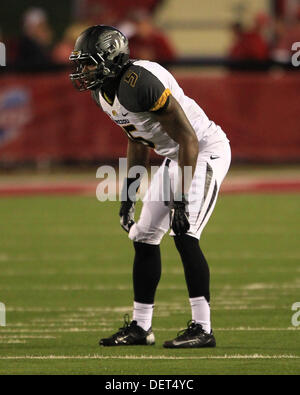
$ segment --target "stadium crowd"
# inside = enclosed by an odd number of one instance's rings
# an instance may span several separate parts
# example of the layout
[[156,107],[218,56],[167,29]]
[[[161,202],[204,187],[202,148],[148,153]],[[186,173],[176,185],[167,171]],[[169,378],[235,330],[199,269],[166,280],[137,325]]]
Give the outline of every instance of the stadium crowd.
[[[74,2],[73,13],[73,21],[65,30],[64,34],[59,40],[55,40],[55,28],[50,22],[46,10],[39,8],[28,8],[24,13],[20,22],[22,33],[19,37],[8,38],[0,36],[0,40],[7,42],[10,54],[9,65],[14,69],[20,71],[47,71],[65,66],[68,62],[68,57],[73,47],[75,39],[87,26],[101,22],[118,27],[129,39],[132,58],[146,59],[163,63],[174,62],[179,59],[173,44],[165,33],[154,23],[154,15],[158,8],[165,0],[148,0],[141,2],[134,0],[125,1],[117,0],[113,2],[107,0],[80,0]],[[274,63],[285,66],[290,64],[292,44],[300,40],[300,0],[271,0],[272,7],[269,14],[259,13],[254,19],[251,26],[245,25],[239,20],[227,27],[232,30],[232,43],[226,57],[231,68],[248,69],[254,64],[263,65],[263,68],[267,68]]]

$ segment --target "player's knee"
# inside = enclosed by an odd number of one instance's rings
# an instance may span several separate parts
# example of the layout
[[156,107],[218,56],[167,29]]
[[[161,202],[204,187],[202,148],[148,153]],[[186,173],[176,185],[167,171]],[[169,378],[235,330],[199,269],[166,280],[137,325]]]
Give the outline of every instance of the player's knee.
[[198,239],[189,235],[183,235],[179,236],[175,236],[174,239],[175,244],[185,266],[186,265],[193,265],[197,261],[196,257],[200,257],[198,256],[203,254],[202,253]]
[[159,245],[165,233],[165,231],[161,229],[153,229],[145,228],[136,223],[131,228],[129,233],[129,237],[132,241],[142,243],[154,245]]
[[179,236],[175,236],[174,239],[175,244],[177,249],[180,254],[189,254],[187,255],[193,254],[194,249],[199,249],[199,240],[196,238],[189,235],[183,235]]

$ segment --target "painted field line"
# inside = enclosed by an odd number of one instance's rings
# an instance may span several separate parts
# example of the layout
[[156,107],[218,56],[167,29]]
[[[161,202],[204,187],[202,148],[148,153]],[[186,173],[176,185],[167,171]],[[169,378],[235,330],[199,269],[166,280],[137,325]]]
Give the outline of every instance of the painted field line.
[[300,356],[290,355],[266,355],[254,354],[252,355],[234,355],[212,356],[202,356],[198,357],[188,356],[163,356],[165,355],[157,356],[142,355],[140,356],[133,355],[115,356],[97,355],[75,356],[64,356],[60,355],[56,356],[55,355],[43,356],[4,356],[0,357],[0,360],[111,360],[115,359],[120,360],[260,360],[269,360],[292,359],[300,359]]
[[[214,254],[212,253],[208,255],[208,259],[212,260],[221,261],[227,260],[232,261],[254,261],[258,260],[275,261],[273,260],[280,261],[284,260],[287,261],[298,261],[300,258],[300,254],[286,254],[282,255],[276,254],[232,254],[228,253],[220,254]],[[35,256],[29,257],[0,256],[0,262],[16,263],[34,263],[43,261],[44,262],[73,262],[71,261],[83,262],[86,260],[87,256],[78,256],[74,257],[68,256],[39,257]],[[70,274],[74,275],[79,275],[84,274],[97,275],[106,274],[117,275],[130,273],[130,270],[124,268],[120,270],[108,269],[104,268],[99,270],[89,270],[86,272],[78,270],[79,271],[66,271],[62,273],[66,275]],[[34,274],[43,275],[55,275],[60,272],[53,270],[46,271],[41,270],[32,272],[24,272],[16,270],[11,270],[7,270],[8,275],[30,275]],[[182,269],[170,269],[166,268],[166,273],[171,274],[182,274]],[[115,258],[104,257],[106,261],[110,261]],[[271,273],[277,269],[270,268]],[[285,272],[281,267],[277,270]],[[15,245],[15,243],[11,243],[11,247]],[[229,273],[233,273],[233,271],[228,271]],[[215,272],[219,272],[217,268]],[[9,246],[6,242],[6,247]],[[220,269],[221,273],[223,269]],[[104,258],[101,257],[102,261]]]
[[[106,313],[129,313],[132,309],[132,305],[127,307],[123,307],[113,308],[115,307],[107,308],[106,307],[100,308],[85,308],[73,309],[61,308],[51,309],[53,308],[32,307],[28,308],[24,307],[7,307],[6,312],[23,313],[71,313],[77,311],[84,313],[91,313],[95,314]],[[287,307],[284,305],[281,306],[277,305],[268,305],[248,307],[246,303],[240,306],[233,307],[227,306],[218,306],[218,302],[213,306],[213,310],[254,310],[277,309],[283,309]],[[182,311],[183,308],[185,308],[185,305],[170,305],[168,311],[162,304],[158,306],[159,311],[168,312],[175,312],[179,310]]]
[[[117,284],[113,287],[109,285],[105,285],[101,284],[90,287],[78,283],[70,285],[68,284],[52,285],[48,285],[44,286],[38,285],[32,286],[30,289],[34,291],[68,291],[111,291],[115,290],[124,291],[130,291],[132,287],[127,285],[121,284]],[[271,282],[251,283],[246,284],[232,287],[234,286],[227,284],[222,285],[224,286],[216,286],[215,289],[220,289],[224,291],[232,290],[237,291],[239,290],[251,292],[251,291],[278,290],[283,290],[300,289],[300,282],[298,279],[290,282],[278,283]],[[27,290],[27,288],[23,286],[15,285],[8,285],[0,284],[0,290],[12,291],[16,290],[21,291]],[[179,285],[167,284],[160,286],[160,290],[186,290],[186,285]]]
[[24,335],[7,335],[5,336],[0,336],[0,341],[3,340],[9,340],[18,339],[16,340],[25,339],[57,339],[56,337],[52,336],[44,336],[36,335],[38,336]]
[[[100,324],[95,323],[91,324],[87,324],[81,328],[61,328],[61,325],[58,324],[54,326],[53,324],[50,329],[35,329],[38,331],[44,331],[49,332],[49,330],[54,331],[61,331],[68,332],[69,330],[74,332],[79,331],[93,331],[97,332],[102,331],[115,331],[116,327],[102,325]],[[291,332],[300,331],[300,327],[275,328],[259,327],[254,328],[250,327],[232,327],[230,328],[214,328],[214,332],[242,332],[244,331],[249,332],[253,331],[254,332],[264,331],[277,332],[283,332],[287,331]],[[175,328],[169,327],[171,328],[156,328],[154,332],[178,332],[179,327]],[[36,327],[36,325],[33,326],[29,325],[24,325],[21,330],[31,331],[30,327],[31,328]],[[11,329],[13,330],[20,331],[20,329]],[[27,327],[29,329],[24,329]],[[25,337],[28,338],[28,336]]]
[[[2,270],[1,274],[6,277],[33,277],[38,276],[47,277],[47,276],[51,277],[59,275],[79,277],[84,275],[87,276],[100,276],[105,275],[118,276],[126,274],[127,275],[130,273],[128,269],[120,270],[110,270],[104,269],[106,270],[85,271],[87,272],[81,271],[67,271],[61,272],[53,270],[54,271],[42,271],[44,270],[36,271],[28,271],[24,272],[16,270]],[[278,274],[283,273],[290,273],[291,271],[290,267],[278,269],[274,267],[266,267],[263,269],[254,270],[256,274],[260,274],[273,273]],[[218,269],[214,268],[210,271],[215,275],[235,275],[240,273],[244,274],[244,268],[237,268],[237,270],[223,269]],[[179,269],[169,269],[165,268],[165,276],[174,275],[183,276],[183,270]],[[296,268],[292,271],[298,273],[300,272],[300,268]],[[1,264],[1,258],[0,261]]]
[[[285,328],[269,328],[263,327],[259,328],[243,327],[238,327],[234,328],[215,328],[214,331],[217,332],[235,332],[235,331],[239,332],[243,332],[243,331],[247,332],[251,332],[268,331],[273,332],[292,331],[300,331],[300,328],[293,327]],[[179,329],[177,328],[162,328],[160,329],[156,329],[157,332],[164,331],[168,332],[171,331],[175,331]]]
[[[51,329],[31,329],[31,326],[27,329],[1,329],[0,333],[5,334],[15,334],[32,333],[36,334],[51,333],[77,333],[88,332],[92,333],[94,332],[98,333],[106,331],[114,331],[116,327],[104,327],[99,326],[98,328],[88,328],[84,327],[80,328],[75,327],[62,329],[63,328]],[[283,328],[269,328],[263,327],[259,328],[243,327],[239,327],[235,328],[214,328],[215,332],[228,332],[232,331],[243,332],[243,331],[248,332],[270,331],[271,332],[287,332],[285,331],[293,332],[300,331],[300,327],[298,328],[293,327]],[[154,330],[157,332],[178,332],[178,328],[158,328]]]
[[[106,286],[93,286],[91,287],[79,285],[63,285],[59,286],[34,286],[30,287],[30,291],[45,292],[71,292],[78,291],[76,292],[93,291],[104,291],[108,292],[113,291],[130,291],[133,287],[124,285]],[[300,283],[295,283],[271,284],[264,283],[249,284],[244,286],[238,286],[234,287],[234,290],[252,291],[279,290],[289,290],[300,289]],[[26,291],[28,287],[18,286],[4,285],[0,285],[0,290],[5,291]],[[167,285],[163,285],[158,289],[165,291],[173,290],[176,291],[186,291],[186,286]],[[219,287],[215,287],[215,289],[228,289],[232,290],[233,287],[227,288],[229,287],[224,286],[224,288]]]
[[72,313],[76,312],[91,313],[101,313],[105,312],[112,313],[116,312],[117,313],[127,313],[132,310],[132,306],[116,307],[93,307],[79,308],[69,309],[64,307],[58,308],[36,307],[7,307],[6,312],[31,313]]
[[24,340],[0,340],[0,344],[5,344],[3,345],[12,344],[25,344],[28,342]]
[[[244,305],[238,306],[225,306],[227,305],[222,306],[214,305],[213,308],[214,311],[246,311],[244,310],[250,311],[254,311],[275,310],[286,310],[286,306],[284,305],[281,306],[277,305],[266,305],[254,307],[255,306],[251,307],[246,303]],[[167,316],[165,314],[168,316],[179,311],[183,310],[179,308],[170,308],[169,312],[164,310],[157,313],[157,317]],[[9,309],[5,310],[8,312],[16,311],[15,309]],[[128,313],[132,309],[128,309],[125,313]],[[26,311],[19,311],[19,310],[16,312],[20,312],[24,313]],[[31,312],[36,312],[34,311],[28,311]],[[48,312],[49,311],[45,311],[44,313]]]

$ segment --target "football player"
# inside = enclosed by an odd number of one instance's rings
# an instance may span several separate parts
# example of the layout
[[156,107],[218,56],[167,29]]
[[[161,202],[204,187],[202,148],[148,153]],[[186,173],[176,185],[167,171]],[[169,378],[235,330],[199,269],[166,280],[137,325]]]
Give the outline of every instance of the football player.
[[[192,319],[185,330],[181,331],[175,338],[164,343],[165,348],[192,348],[215,347],[216,341],[211,327],[210,308],[210,274],[207,262],[199,244],[200,237],[214,209],[221,184],[228,171],[231,160],[231,152],[228,139],[220,127],[210,120],[195,101],[187,97],[171,73],[157,63],[144,60],[131,60],[129,56],[128,40],[122,33],[113,27],[99,25],[88,28],[78,38],[70,58],[77,68],[70,78],[76,88],[80,91],[90,90],[92,97],[103,111],[122,128],[128,137],[128,170],[134,166],[147,166],[150,148],[165,159],[159,170],[155,175],[144,199],[142,211],[138,222],[134,222],[135,194],[138,188],[137,178],[125,178],[120,213],[121,225],[128,233],[135,250],[133,270],[134,304],[132,321],[126,320],[123,327],[110,337],[99,340],[101,346],[140,345],[154,345],[155,339],[152,329],[152,319],[155,295],[161,274],[161,264],[160,245],[163,237],[170,228],[177,249],[182,259],[192,313]],[[171,183],[171,198],[167,204],[163,194],[167,178]],[[159,195],[159,199],[150,198]]]

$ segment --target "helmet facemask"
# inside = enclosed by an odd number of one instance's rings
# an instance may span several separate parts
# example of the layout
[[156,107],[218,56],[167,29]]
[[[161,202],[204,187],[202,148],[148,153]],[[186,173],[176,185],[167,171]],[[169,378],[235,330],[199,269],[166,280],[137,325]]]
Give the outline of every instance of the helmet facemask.
[[[75,88],[80,91],[84,91],[96,88],[103,84],[104,80],[112,73],[105,65],[105,61],[101,54],[96,53],[96,56],[93,56],[87,53],[83,53],[75,51],[71,53],[70,59],[73,63],[75,67],[74,73],[70,74],[70,78]],[[95,68],[89,70],[87,66],[95,66]]]

